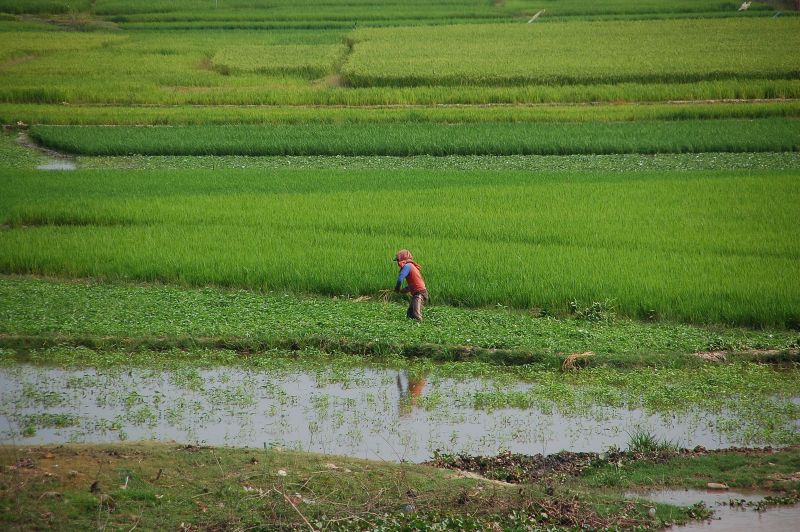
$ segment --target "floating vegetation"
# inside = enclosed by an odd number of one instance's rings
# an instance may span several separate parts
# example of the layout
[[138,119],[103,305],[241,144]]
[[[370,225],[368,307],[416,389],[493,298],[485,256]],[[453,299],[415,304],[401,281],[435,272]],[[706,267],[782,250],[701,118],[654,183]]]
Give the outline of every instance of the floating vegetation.
[[[476,454],[493,454],[502,449],[528,454],[561,450],[602,451],[612,446],[658,451],[666,440],[679,447],[784,444],[797,443],[800,408],[797,370],[747,363],[705,366],[695,371],[661,369],[646,371],[594,367],[564,373],[534,366],[502,367],[469,362],[439,365],[423,360],[391,359],[366,365],[365,359],[314,352],[271,352],[269,356],[233,357],[228,365],[220,366],[214,351],[106,352],[83,349],[56,348],[28,353],[30,361],[73,360],[68,367],[19,365],[10,352],[0,371],[3,394],[2,416],[12,428],[3,438],[28,438],[31,442],[140,440],[149,439],[256,447],[267,444],[312,451],[395,460],[425,461],[437,449]],[[105,361],[93,367],[82,365],[94,361]]]

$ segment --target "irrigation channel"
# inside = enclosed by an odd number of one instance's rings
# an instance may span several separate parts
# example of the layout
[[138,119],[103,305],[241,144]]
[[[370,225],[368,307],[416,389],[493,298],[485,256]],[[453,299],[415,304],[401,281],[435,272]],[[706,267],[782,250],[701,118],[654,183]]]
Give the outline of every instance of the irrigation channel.
[[[561,450],[601,452],[614,445],[624,449],[632,432],[641,428],[683,447],[701,446],[712,449],[748,443],[741,432],[746,424],[729,411],[710,412],[697,408],[678,413],[653,413],[638,407],[585,405],[567,412],[555,405],[539,404],[531,408],[477,408],[475,398],[498,388],[491,380],[414,376],[405,370],[359,368],[336,372],[295,369],[279,372],[233,367],[174,370],[69,368],[42,367],[23,363],[0,367],[0,436],[2,443],[29,444],[152,440],[247,447],[273,446],[379,460],[424,462],[438,449],[488,456],[503,450],[529,454],[550,454]],[[536,383],[503,384],[503,389],[529,390]]]

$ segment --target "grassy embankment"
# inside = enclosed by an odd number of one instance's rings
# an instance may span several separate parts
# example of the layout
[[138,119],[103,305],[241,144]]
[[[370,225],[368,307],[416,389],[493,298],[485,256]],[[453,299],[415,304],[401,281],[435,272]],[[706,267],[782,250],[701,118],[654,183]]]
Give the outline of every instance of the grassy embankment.
[[[273,349],[321,348],[326,351],[380,357],[398,355],[442,360],[466,360],[504,365],[538,364],[538,368],[560,368],[566,355],[592,350],[597,355],[582,361],[583,366],[651,367],[668,368],[695,367],[707,364],[690,353],[721,350],[734,360],[790,360],[800,343],[797,332],[695,326],[665,323],[648,324],[611,317],[601,312],[567,319],[537,318],[529,313],[500,309],[468,310],[436,305],[427,310],[427,320],[418,326],[401,319],[403,310],[400,305],[369,302],[218,289],[191,289],[161,286],[134,286],[7,277],[0,280],[0,293],[5,304],[0,314],[3,347],[17,349],[70,345],[106,349],[167,349],[200,347],[233,349],[242,352],[263,352]],[[529,379],[524,373],[535,368],[514,369],[515,377]],[[56,362],[66,363],[80,351]],[[82,363],[102,362],[89,358]]]
[[[456,477],[450,471],[419,465],[378,463],[340,457],[321,456],[278,450],[182,447],[154,444],[90,446],[80,445],[28,448],[0,447],[2,490],[0,494],[0,520],[11,529],[59,525],[75,529],[101,527],[154,529],[158,528],[305,527],[329,530],[372,529],[376,527],[424,529],[438,523],[442,529],[481,530],[494,526],[581,527],[659,527],[708,514],[705,508],[678,508],[659,504],[653,517],[648,516],[649,503],[623,497],[620,492],[596,487],[605,467],[601,462],[579,478],[554,477],[516,486]],[[732,486],[770,486],[774,489],[797,490],[797,482],[773,480],[788,477],[799,467],[797,451],[676,457],[658,466],[658,475],[642,478],[640,468],[654,466],[651,461],[635,462],[616,473],[621,485],[643,486],[666,485],[700,485],[707,480],[728,480]]]

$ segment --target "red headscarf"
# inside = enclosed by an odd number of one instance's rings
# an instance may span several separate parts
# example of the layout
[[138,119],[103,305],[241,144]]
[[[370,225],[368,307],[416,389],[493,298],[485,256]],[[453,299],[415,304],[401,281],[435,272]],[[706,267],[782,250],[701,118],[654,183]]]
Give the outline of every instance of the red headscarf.
[[421,266],[414,261],[411,252],[406,249],[402,249],[397,252],[394,260],[397,262],[399,267],[402,268],[406,263],[410,263],[414,265],[418,269],[416,270],[421,270]]
[[413,257],[410,251],[409,251],[405,249],[400,249],[397,253],[394,260],[398,262],[413,261]]
[[416,262],[414,262],[412,254],[407,249],[402,249],[396,253],[395,259],[401,269],[407,264],[413,264],[416,268],[412,268],[406,280],[408,287],[413,295],[427,290],[425,284],[420,272],[421,268]]

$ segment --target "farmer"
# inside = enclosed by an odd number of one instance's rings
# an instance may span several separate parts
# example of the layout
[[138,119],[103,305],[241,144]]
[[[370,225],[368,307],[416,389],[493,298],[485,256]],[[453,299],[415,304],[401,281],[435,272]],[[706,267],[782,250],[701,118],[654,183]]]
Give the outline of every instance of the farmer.
[[[408,250],[400,249],[393,260],[397,262],[400,270],[395,287],[396,292],[411,293],[411,300],[407,313],[407,317],[418,321],[422,321],[422,312],[423,304],[429,300],[428,292],[424,281],[420,272],[420,266],[414,261],[411,253]],[[401,286],[404,280],[406,281],[406,287],[401,290]]]

